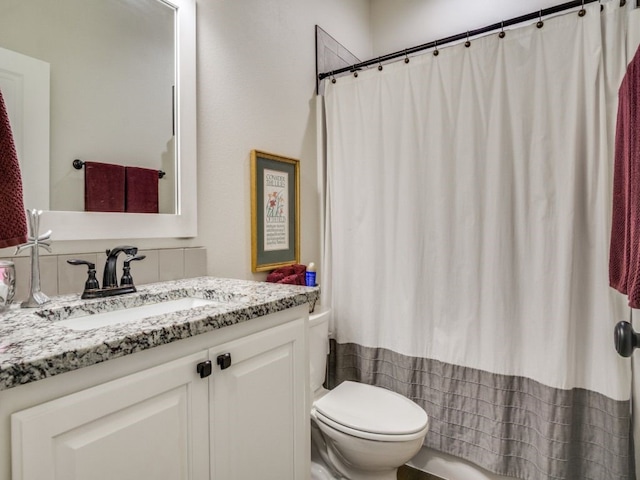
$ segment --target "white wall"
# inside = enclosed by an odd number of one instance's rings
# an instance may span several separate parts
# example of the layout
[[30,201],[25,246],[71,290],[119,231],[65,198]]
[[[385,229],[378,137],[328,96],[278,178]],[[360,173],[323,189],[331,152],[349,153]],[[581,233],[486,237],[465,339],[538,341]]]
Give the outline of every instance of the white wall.
[[501,0],[397,0],[391,2],[386,0],[371,0],[372,9],[373,49],[373,56],[383,55],[490,25],[509,19],[563,3],[557,0],[529,0],[525,1]]
[[315,38],[314,26],[319,25],[362,59],[371,56],[368,1],[258,0],[200,0],[198,4],[198,74],[199,242],[208,248],[208,270],[211,275],[243,278],[264,278],[264,274],[252,275],[250,268],[250,150],[255,149],[300,159],[301,177],[301,262],[306,264],[313,261],[318,265],[320,252],[319,223],[319,204],[316,189]]

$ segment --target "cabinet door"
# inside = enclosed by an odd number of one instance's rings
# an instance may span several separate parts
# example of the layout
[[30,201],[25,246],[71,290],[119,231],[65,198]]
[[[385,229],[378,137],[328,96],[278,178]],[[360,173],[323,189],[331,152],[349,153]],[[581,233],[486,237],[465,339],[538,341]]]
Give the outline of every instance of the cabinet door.
[[203,480],[208,478],[208,381],[196,375],[196,364],[206,359],[205,351],[95,387],[48,402],[12,415],[12,458],[13,480],[153,480]]
[[[263,480],[300,480],[308,477],[309,421],[307,404],[308,376],[308,360],[305,354],[305,337],[306,319],[301,319],[210,350],[210,357],[214,364],[214,374],[210,377],[212,454],[211,463],[211,480],[245,480],[255,478]],[[216,365],[218,356],[228,353],[231,357],[230,367],[223,369]]]

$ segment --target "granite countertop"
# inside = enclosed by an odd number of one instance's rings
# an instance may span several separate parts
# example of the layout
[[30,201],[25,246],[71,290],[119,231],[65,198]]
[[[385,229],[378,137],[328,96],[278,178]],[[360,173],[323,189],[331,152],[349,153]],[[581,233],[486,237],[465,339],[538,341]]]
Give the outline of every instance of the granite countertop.
[[[43,307],[26,310],[15,305],[0,315],[0,390],[3,390],[183,339],[307,303],[313,306],[320,295],[318,288],[209,277],[202,277],[140,286],[137,293],[99,299],[81,300],[78,294],[55,297]],[[80,331],[64,327],[60,321],[85,315],[130,308],[184,297],[194,297],[213,300],[213,304],[133,321]]]

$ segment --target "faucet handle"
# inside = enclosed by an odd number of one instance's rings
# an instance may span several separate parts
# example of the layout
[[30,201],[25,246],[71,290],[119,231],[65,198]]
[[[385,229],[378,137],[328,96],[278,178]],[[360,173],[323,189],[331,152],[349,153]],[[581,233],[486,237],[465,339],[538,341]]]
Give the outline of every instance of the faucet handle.
[[130,273],[130,261],[138,261],[142,260],[147,257],[144,255],[136,255],[132,256],[130,255],[125,259],[123,267],[123,274],[120,283],[121,286],[128,285],[133,285],[133,279]]
[[66,262],[72,265],[87,265],[89,269],[95,269],[95,264],[91,262],[85,260],[77,259],[71,259]]
[[86,265],[88,268],[88,277],[84,287],[83,298],[87,290],[92,290],[99,289],[99,285],[98,281],[95,276],[96,275],[95,264],[91,262],[85,260],[77,259],[66,260],[68,261],[66,262],[72,265]]

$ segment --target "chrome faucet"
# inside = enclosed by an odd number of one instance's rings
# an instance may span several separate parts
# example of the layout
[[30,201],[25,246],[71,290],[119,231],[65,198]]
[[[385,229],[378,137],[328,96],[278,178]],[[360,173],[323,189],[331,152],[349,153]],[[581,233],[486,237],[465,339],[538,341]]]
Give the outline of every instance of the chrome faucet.
[[103,289],[110,288],[118,287],[116,267],[118,255],[123,252],[129,257],[135,257],[138,251],[137,247],[129,246],[118,246],[111,250],[106,250],[107,259],[105,265],[102,287]]

